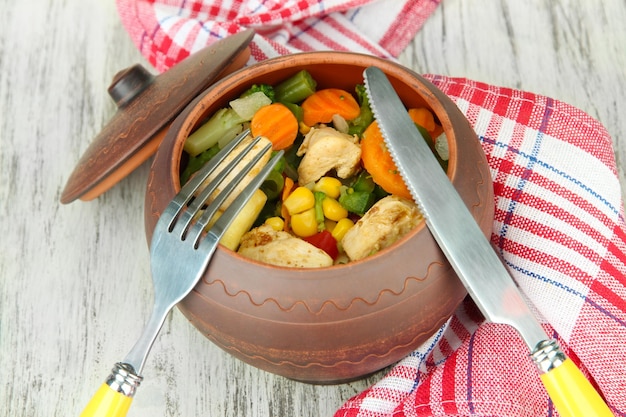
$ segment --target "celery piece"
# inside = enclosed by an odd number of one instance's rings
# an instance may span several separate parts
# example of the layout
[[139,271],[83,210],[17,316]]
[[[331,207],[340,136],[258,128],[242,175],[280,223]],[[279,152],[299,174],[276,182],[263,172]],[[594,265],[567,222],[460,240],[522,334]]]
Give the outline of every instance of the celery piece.
[[182,186],[187,182],[190,177],[219,152],[219,146],[215,145],[214,146],[201,153],[194,157],[190,157],[186,167],[183,171],[180,180]]
[[224,131],[222,138],[218,140],[217,144],[221,150],[224,147],[240,134],[241,134],[245,127],[241,124],[237,124],[231,128]]
[[281,172],[275,170],[271,170],[267,177],[260,188],[266,195],[269,202],[276,199],[280,196],[284,186],[284,178]]
[[229,103],[232,109],[243,119],[247,121],[251,120],[255,113],[261,108],[272,103],[271,99],[262,92],[258,91],[234,100]]
[[305,70],[302,70],[274,87],[276,101],[284,103],[284,102],[291,103],[299,103],[316,91],[317,82],[313,78],[309,72]]
[[206,122],[190,135],[185,142],[184,149],[190,156],[195,156],[215,145],[227,133],[237,126],[242,124],[245,121],[231,108],[224,108],[219,110]]
[[326,199],[326,195],[324,192],[316,191],[314,192],[315,204],[315,214],[318,225],[319,231],[323,230],[324,224],[324,218],[325,220],[322,203]]
[[[268,176],[261,186],[260,189],[268,196],[268,201],[272,201],[277,199],[281,194],[284,187],[284,182],[285,182],[283,174],[286,164],[284,157],[281,157]],[[275,156],[276,152],[272,152],[272,157]]]

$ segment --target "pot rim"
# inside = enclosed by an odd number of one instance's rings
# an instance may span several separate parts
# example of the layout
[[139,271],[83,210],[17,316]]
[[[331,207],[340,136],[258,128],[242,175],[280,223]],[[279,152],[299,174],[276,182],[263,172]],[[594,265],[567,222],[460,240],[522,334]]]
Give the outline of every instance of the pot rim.
[[[354,52],[315,51],[311,52],[303,52],[271,58],[241,69],[225,77],[207,89],[189,104],[171,126],[167,136],[176,136],[171,151],[170,170],[168,189],[171,199],[180,190],[179,175],[184,141],[195,128],[206,119],[206,113],[215,103],[229,99],[219,99],[229,93],[232,97],[244,90],[242,84],[248,86],[252,83],[252,79],[283,70],[324,65],[348,65],[364,68],[375,65],[380,67],[387,75],[393,84],[403,84],[412,87],[410,92],[406,93],[399,91],[400,95],[413,95],[416,91],[420,97],[431,109],[441,124],[447,137],[450,154],[448,164],[447,174],[453,183],[457,177],[458,152],[455,128],[440,98],[435,95],[432,89],[439,91],[434,85],[413,71],[395,62],[383,58]],[[220,244],[217,250],[238,261],[273,270],[304,271],[315,271],[319,273],[330,270],[351,268],[358,264],[366,264],[379,261],[379,259],[425,230],[429,233],[424,220],[391,245],[365,258],[347,263],[318,268],[299,268],[273,265],[247,258],[227,248]],[[161,148],[156,152],[164,152]],[[266,68],[271,67],[271,72]]]

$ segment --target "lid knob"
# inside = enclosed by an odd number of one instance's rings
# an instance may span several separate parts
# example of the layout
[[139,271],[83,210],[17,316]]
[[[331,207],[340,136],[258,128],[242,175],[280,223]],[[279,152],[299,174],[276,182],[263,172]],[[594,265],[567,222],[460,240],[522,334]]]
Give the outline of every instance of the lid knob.
[[139,63],[117,73],[114,77],[111,84],[108,89],[108,92],[115,102],[118,108],[122,108],[130,102],[149,86],[156,78]]

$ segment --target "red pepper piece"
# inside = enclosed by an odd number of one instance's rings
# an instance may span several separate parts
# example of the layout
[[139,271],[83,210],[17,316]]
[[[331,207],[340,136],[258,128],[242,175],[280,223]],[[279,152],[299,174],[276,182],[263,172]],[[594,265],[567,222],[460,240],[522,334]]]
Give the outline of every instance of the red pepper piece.
[[337,241],[328,230],[324,230],[310,237],[302,238],[304,240],[316,247],[325,251],[334,261],[338,256],[339,252],[337,246]]

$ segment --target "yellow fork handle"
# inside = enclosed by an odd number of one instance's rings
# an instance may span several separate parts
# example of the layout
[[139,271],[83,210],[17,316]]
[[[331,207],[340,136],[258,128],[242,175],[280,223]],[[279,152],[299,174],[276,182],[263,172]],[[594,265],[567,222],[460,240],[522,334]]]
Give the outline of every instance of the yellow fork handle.
[[541,374],[541,378],[542,382],[560,415],[564,417],[614,417],[608,406],[596,390],[572,361],[568,357],[564,362],[545,373]]
[[122,417],[126,416],[132,402],[132,398],[114,390],[107,383],[103,383],[87,405],[79,417]]
[[131,364],[117,362],[114,366],[109,376],[96,392],[79,417],[125,417],[132,403],[133,397],[143,378],[136,373],[134,368]]

